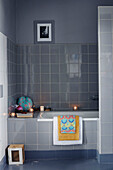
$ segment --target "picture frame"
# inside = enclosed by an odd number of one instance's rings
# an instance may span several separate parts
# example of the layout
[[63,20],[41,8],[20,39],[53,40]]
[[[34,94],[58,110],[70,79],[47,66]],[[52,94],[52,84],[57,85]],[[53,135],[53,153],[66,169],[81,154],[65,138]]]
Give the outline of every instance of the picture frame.
[[40,43],[54,43],[55,41],[55,24],[54,20],[37,20],[35,21],[34,22],[34,42],[35,44]]

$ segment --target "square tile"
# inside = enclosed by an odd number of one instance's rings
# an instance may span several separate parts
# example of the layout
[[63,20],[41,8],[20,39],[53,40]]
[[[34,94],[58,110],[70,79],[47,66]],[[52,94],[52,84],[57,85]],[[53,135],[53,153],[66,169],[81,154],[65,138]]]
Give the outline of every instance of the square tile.
[[81,45],[81,52],[84,53],[88,53],[88,45]]
[[50,55],[50,62],[53,63],[59,63],[59,55]]
[[25,145],[25,150],[30,151],[34,151],[38,150],[38,145]]
[[49,122],[38,122],[38,132],[41,133],[47,133],[45,132],[49,133]]
[[98,48],[97,45],[89,45],[89,53],[97,53],[98,52]]
[[50,61],[49,60],[49,55],[43,54],[45,55],[41,55],[41,63],[46,63],[47,64],[48,62],[48,65]]
[[31,54],[40,54],[40,46],[38,45],[35,45],[31,46]]
[[38,133],[38,145],[49,145],[49,133]]
[[109,153],[109,154],[112,153],[112,140],[113,142],[112,136],[101,136],[101,142],[102,140],[101,145],[102,149],[101,147],[102,153],[106,154]]
[[112,123],[102,123],[101,126],[101,135],[103,136],[108,135],[112,135]]
[[49,145],[38,145],[38,150],[42,151],[41,150],[47,151],[45,150],[50,150],[49,147]]
[[57,74],[59,73],[59,64],[51,64],[51,73],[54,74],[52,73]]
[[29,145],[34,145],[32,144],[37,145],[37,135],[38,137],[37,133],[26,133],[26,144]]
[[37,132],[37,123],[36,119],[30,120],[32,119],[27,119],[25,120],[26,126],[26,131],[27,133],[30,132],[34,132],[32,133]]
[[14,138],[13,142],[16,144],[25,144],[25,133],[17,133],[19,132],[15,133],[17,132],[14,133],[14,137],[13,140]]
[[41,46],[41,55],[48,54],[49,54],[49,45],[44,45],[46,44],[42,45]]

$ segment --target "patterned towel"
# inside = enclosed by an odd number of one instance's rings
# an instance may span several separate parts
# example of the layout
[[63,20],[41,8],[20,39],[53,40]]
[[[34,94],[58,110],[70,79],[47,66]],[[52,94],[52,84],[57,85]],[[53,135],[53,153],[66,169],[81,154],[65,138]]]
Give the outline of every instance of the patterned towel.
[[75,133],[76,128],[75,124],[76,126],[75,116],[71,115],[67,116],[60,116],[61,126],[61,133],[70,133],[68,134],[72,133]]
[[76,119],[76,128],[74,129],[76,129],[75,133],[61,133],[61,120],[59,115],[58,118],[58,139],[59,141],[72,140],[79,140],[79,116],[74,116],[76,117],[75,121]]

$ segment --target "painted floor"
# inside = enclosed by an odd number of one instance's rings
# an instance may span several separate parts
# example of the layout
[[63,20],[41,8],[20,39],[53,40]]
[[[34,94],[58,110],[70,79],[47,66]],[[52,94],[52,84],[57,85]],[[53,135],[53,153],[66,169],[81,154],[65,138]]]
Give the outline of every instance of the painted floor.
[[105,164],[99,165],[97,161],[98,160],[92,159],[88,159],[90,160],[48,160],[32,161],[25,161],[24,165],[9,165],[11,166],[7,165],[5,168],[5,170],[113,170],[113,164]]

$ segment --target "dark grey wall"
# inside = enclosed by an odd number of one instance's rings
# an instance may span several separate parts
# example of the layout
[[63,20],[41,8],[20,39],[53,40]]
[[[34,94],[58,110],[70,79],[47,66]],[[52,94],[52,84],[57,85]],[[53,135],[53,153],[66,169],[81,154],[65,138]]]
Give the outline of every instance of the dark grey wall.
[[98,6],[107,5],[113,5],[113,0],[17,0],[16,7],[17,16],[16,21],[16,42],[19,43],[32,43],[34,42],[33,25],[33,21],[36,20],[47,20],[51,19],[55,20],[55,42],[58,43],[97,43],[97,26],[98,10]]
[[16,1],[14,0],[0,0],[0,32],[1,32],[11,39],[11,40],[15,41],[16,33],[16,28],[15,30],[16,26],[15,28],[16,24],[16,7],[15,9],[16,5]]

